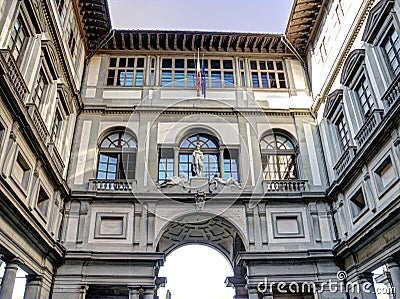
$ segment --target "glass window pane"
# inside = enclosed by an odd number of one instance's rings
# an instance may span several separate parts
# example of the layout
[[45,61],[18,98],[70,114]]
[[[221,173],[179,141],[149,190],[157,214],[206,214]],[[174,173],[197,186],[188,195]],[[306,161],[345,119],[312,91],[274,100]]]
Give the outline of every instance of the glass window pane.
[[175,68],[184,68],[184,59],[175,59]]
[[172,82],[172,71],[162,71],[162,76],[161,80],[162,82],[161,81],[162,86],[170,86]]
[[136,59],[132,58],[128,58],[128,67],[129,67],[133,68],[134,66],[134,60]]
[[144,58],[138,58],[137,61],[137,67],[139,68],[143,68],[144,66]]
[[220,69],[220,60],[211,60],[211,68],[214,69]]
[[119,67],[125,67],[126,65],[126,58],[120,58],[119,61]]
[[112,67],[116,67],[117,59],[118,58],[110,58],[110,61],[109,66]]
[[231,60],[224,60],[223,63],[223,68],[226,69],[233,69],[233,64]]
[[162,67],[165,68],[172,68],[172,59],[163,59],[162,62]]
[[137,71],[136,73],[136,77],[135,86],[143,86],[143,71]]
[[224,83],[225,87],[233,87],[234,85],[234,77],[233,72],[225,72],[224,75],[224,81],[225,81]]
[[255,88],[259,88],[260,86],[259,82],[258,73],[252,73],[252,79],[253,87]]

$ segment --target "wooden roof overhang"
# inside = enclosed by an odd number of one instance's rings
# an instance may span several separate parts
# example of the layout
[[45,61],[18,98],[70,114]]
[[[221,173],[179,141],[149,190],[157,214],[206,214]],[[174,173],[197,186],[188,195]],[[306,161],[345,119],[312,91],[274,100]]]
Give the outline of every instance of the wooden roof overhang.
[[143,30],[115,30],[113,36],[103,48],[105,50],[160,51],[186,51],[195,52],[198,48],[202,53],[213,52],[274,53],[285,54],[290,53],[282,39],[282,35],[277,34],[244,33],[222,32],[179,31]]
[[112,27],[111,22],[110,14],[107,0],[75,0],[78,8],[79,9],[80,19],[84,33],[86,44],[88,49],[96,49],[101,41],[108,35]]
[[328,0],[294,0],[286,31],[286,35],[288,39],[299,53],[303,56],[305,55],[308,45],[313,39],[316,33],[316,29],[321,20],[322,16],[323,7],[327,4]]

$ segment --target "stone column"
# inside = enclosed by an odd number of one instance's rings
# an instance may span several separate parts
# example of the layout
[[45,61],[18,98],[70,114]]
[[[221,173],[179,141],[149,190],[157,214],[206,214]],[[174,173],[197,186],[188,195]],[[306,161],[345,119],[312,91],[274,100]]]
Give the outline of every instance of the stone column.
[[0,298],[12,298],[13,291],[17,272],[18,268],[18,261],[16,260],[12,260],[10,261],[6,261],[6,265],[4,274],[1,285],[0,294]]
[[148,288],[149,289],[145,289],[143,293],[143,299],[154,299],[154,289]]
[[259,299],[259,293],[257,289],[258,288],[249,288],[248,291],[248,296],[249,294],[248,298],[251,299]]
[[174,166],[173,170],[174,172],[174,176],[178,176],[179,174],[179,147],[174,147]]
[[354,298],[355,296],[359,298],[377,299],[373,278],[373,273],[369,272],[363,272],[365,273],[361,273],[358,275],[358,279],[357,281],[358,285],[357,287],[352,289],[351,285],[351,283],[348,291],[351,298]]
[[131,287],[127,287],[129,288],[129,299],[139,299],[140,295],[140,293],[139,289]]
[[224,147],[221,146],[219,150],[220,164],[220,174],[221,178],[224,178],[225,177],[224,162]]
[[390,259],[387,263],[386,265],[390,274],[390,278],[392,285],[392,287],[394,287],[395,294],[393,294],[395,298],[400,298],[400,267],[399,262],[393,259]]
[[42,280],[42,277],[38,275],[34,274],[28,274],[26,277],[26,286],[24,295],[24,299],[29,299],[40,298],[40,292]]
[[17,150],[17,146],[18,146],[16,141],[17,137],[17,134],[19,130],[19,126],[18,123],[14,122],[12,129],[10,133],[8,142],[6,146],[6,156],[1,173],[1,174],[3,178],[7,178],[10,174],[11,173],[12,165],[14,162],[14,158]]

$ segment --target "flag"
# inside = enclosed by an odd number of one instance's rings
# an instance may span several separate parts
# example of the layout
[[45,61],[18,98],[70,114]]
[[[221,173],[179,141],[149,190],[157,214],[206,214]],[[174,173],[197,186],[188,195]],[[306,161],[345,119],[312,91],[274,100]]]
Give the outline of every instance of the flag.
[[196,75],[196,89],[198,98],[200,96],[201,82],[201,75],[200,64],[200,60],[199,49],[198,52],[197,62]]
[[201,81],[202,91],[202,95],[203,95],[205,99],[206,97],[206,83],[205,70],[204,57],[204,53],[203,55],[202,66],[201,75],[202,83]]

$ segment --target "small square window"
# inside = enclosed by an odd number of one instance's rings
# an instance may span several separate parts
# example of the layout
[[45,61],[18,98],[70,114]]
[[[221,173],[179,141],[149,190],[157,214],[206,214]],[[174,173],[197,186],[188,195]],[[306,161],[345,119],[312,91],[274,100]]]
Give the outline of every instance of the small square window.
[[392,162],[392,160],[390,156],[388,156],[380,165],[374,172],[376,182],[379,193],[382,193],[388,189],[396,179],[397,177],[395,167]]
[[362,189],[360,188],[350,199],[350,206],[353,218],[359,217],[365,210],[367,207]]
[[19,153],[16,160],[15,164],[13,168],[13,177],[16,182],[21,187],[26,191],[28,187],[29,180],[30,174],[30,168],[27,163],[26,161],[21,154],[22,153]]
[[41,187],[40,188],[40,189],[37,202],[37,207],[39,211],[43,216],[47,217],[48,210],[49,206],[50,199],[46,191]]

